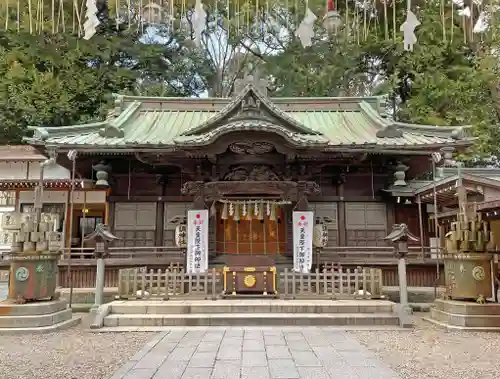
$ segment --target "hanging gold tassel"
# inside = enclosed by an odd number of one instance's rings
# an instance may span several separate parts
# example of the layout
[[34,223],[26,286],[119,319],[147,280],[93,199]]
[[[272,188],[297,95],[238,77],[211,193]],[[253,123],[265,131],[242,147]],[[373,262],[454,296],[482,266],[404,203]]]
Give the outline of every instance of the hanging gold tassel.
[[223,206],[222,214],[221,215],[221,219],[226,220],[228,219],[228,207],[227,203],[224,203]]
[[233,217],[234,221],[240,221],[240,207],[239,203],[236,203],[234,206],[234,213]]
[[274,203],[272,203],[271,206],[270,215],[269,217],[270,221],[276,221],[276,209],[277,205]]
[[263,219],[264,221],[264,206],[263,202],[260,202],[259,209],[258,219],[262,221]]

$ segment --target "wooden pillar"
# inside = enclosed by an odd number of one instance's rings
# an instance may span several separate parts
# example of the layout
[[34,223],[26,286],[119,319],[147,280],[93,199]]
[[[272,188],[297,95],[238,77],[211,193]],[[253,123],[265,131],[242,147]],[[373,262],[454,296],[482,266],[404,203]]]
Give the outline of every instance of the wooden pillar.
[[421,254],[421,258],[424,259],[425,258],[424,243],[424,233],[423,224],[422,205],[420,195],[418,195],[417,200],[418,208],[419,228],[420,236]]
[[115,221],[115,202],[108,202],[108,216],[107,225],[109,229],[112,233],[114,233]]
[[387,203],[386,208],[387,220],[386,229],[386,233],[393,229],[392,228],[395,223],[395,204],[393,203]]
[[164,221],[164,219],[165,203],[162,201],[158,201],[156,204],[156,219],[155,240],[155,246],[163,246]]
[[338,246],[346,246],[346,205],[344,199],[344,183],[338,184],[337,192],[339,197],[338,208],[337,210],[338,214]]

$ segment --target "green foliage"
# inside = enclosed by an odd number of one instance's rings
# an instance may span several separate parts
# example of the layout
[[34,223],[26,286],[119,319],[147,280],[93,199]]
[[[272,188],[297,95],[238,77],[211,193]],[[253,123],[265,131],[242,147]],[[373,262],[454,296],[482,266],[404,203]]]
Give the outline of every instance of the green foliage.
[[[229,96],[234,80],[251,66],[263,70],[272,80],[274,96],[359,96],[388,94],[391,100],[393,116],[400,121],[443,126],[473,124],[473,132],[479,138],[471,157],[500,156],[500,92],[498,62],[499,41],[492,38],[493,33],[472,36],[470,25],[448,7],[444,16],[440,12],[441,3],[416,0],[411,3],[422,24],[416,31],[418,41],[413,52],[404,51],[399,27],[405,19],[406,1],[398,0],[393,13],[392,2],[374,2],[376,9],[354,8],[359,2],[349,2],[351,8],[345,9],[346,2],[337,2],[346,26],[334,36],[328,36],[322,26],[321,19],[325,9],[325,0],[309,0],[309,6],[319,18],[316,23],[316,38],[312,47],[304,49],[293,35],[305,13],[305,1],[258,2],[253,0],[235,2],[217,1],[204,1],[209,18],[206,34],[200,49],[193,45],[189,31],[190,17],[189,7],[195,2],[175,0],[176,19],[147,33],[148,29],[136,26],[139,15],[137,10],[118,27],[112,19],[116,13],[129,15],[128,2],[99,1],[101,25],[96,36],[89,41],[78,38],[78,28],[74,28],[72,3],[66,3],[65,12],[66,33],[54,36],[49,34],[54,24],[50,18],[52,10],[45,5],[45,23],[33,23],[36,36],[23,31],[28,22],[26,9],[22,14],[24,28],[19,34],[14,30],[17,14],[11,5],[9,30],[0,34],[0,120],[3,130],[1,142],[17,142],[27,125],[61,125],[79,123],[104,117],[110,94],[114,92],[154,96],[194,96],[206,90],[212,96]],[[137,0],[131,0],[132,11],[139,9]],[[180,14],[188,9],[182,25]],[[60,18],[55,29],[62,30]],[[170,33],[172,23],[176,33]],[[500,20],[500,13],[493,19]]]
[[[402,34],[399,30],[394,34],[392,8],[388,10],[387,32],[389,38],[385,38],[385,23],[382,16],[377,24],[372,23],[366,34],[364,12],[356,13],[354,8],[348,10],[352,21],[356,16],[360,23],[348,22],[346,28],[335,36],[325,37],[320,28],[316,31],[319,36],[312,47],[304,49],[296,39],[285,45],[281,54],[266,58],[265,63],[268,73],[273,76],[277,96],[358,96],[388,94],[392,100],[394,117],[403,122],[443,126],[454,125],[472,125],[477,142],[468,158],[476,161],[492,155],[500,156],[498,141],[500,136],[500,90],[498,66],[498,41],[491,38],[492,30],[480,35],[471,35],[471,24],[462,25],[463,19],[455,15],[452,28],[451,9],[446,9],[444,29],[447,36],[443,37],[443,25],[439,2],[428,2],[419,9],[418,16],[422,24],[416,31],[418,41],[413,52],[403,51]],[[400,1],[395,13],[396,25],[401,25],[405,17],[405,2]],[[379,6],[376,13],[383,16],[384,12]],[[345,20],[346,12],[342,8],[342,14]],[[288,34],[293,35],[293,25]]]
[[204,90],[204,82],[193,78],[193,72],[202,71],[203,56],[193,54],[183,41],[182,36],[168,35],[165,30],[156,29],[154,38],[140,30],[123,25],[118,26],[102,12],[102,23],[97,34],[88,42],[70,32],[71,18],[67,18],[68,32],[56,34],[46,31],[34,34],[22,31],[11,30],[0,32],[0,143],[19,143],[25,134],[27,125],[46,126],[59,126],[94,121],[105,117],[113,93],[145,95],[157,95],[160,87],[163,96],[190,96]]

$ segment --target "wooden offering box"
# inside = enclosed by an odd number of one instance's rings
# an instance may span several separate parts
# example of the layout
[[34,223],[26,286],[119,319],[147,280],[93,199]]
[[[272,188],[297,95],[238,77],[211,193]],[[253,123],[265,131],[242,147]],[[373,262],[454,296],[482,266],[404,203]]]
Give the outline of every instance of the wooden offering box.
[[240,295],[252,295],[277,296],[276,281],[276,268],[273,260],[267,257],[245,256],[236,256],[229,259],[224,269],[224,294],[233,296]]

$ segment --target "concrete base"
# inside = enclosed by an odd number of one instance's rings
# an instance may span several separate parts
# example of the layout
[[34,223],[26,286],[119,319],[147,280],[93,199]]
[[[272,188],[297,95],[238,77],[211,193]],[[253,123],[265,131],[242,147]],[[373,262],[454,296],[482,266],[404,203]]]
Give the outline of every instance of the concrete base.
[[106,307],[102,306],[95,320],[92,324],[91,328],[108,327],[149,327],[172,326],[281,326],[285,325],[308,326],[326,325],[339,326],[400,326],[399,316],[395,313],[394,303],[388,301],[372,300],[333,301],[323,300],[234,300],[201,301],[143,301],[139,300],[131,301],[114,301]]
[[23,304],[16,304],[10,300],[5,300],[0,303],[0,334],[8,333],[9,334],[38,332],[39,333],[55,331],[75,325],[80,322],[80,317],[73,317],[71,309],[67,309],[67,302],[63,300],[46,301]]
[[439,299],[434,302],[434,308],[431,309],[431,313],[427,320],[436,324],[450,328],[466,330],[487,330],[489,331],[498,329],[500,332],[500,304],[496,303],[491,303],[481,304],[470,302]]

